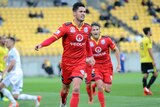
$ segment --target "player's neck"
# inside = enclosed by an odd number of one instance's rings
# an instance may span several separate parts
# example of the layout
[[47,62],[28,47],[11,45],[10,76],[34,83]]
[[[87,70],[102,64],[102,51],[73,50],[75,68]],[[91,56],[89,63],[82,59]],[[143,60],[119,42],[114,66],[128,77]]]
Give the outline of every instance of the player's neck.
[[81,26],[82,28],[83,22],[79,21],[75,19],[73,21],[79,29]]
[[12,46],[7,49],[10,50],[15,47],[13,46]]
[[98,42],[99,38],[92,38],[97,42]]
[[150,38],[150,35],[146,35],[146,37]]

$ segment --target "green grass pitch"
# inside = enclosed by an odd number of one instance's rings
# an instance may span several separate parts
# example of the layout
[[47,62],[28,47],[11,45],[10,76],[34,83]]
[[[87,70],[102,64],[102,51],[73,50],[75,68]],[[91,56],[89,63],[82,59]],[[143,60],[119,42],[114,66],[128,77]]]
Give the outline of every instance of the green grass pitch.
[[[156,81],[154,84],[151,89],[154,95],[150,96],[143,96],[143,92],[142,85],[141,80],[142,82],[142,74],[140,73],[131,73],[121,74],[115,73],[114,75],[112,89],[111,94],[105,93],[106,102],[106,106],[109,107],[160,107],[160,81],[158,77]],[[39,107],[59,107],[59,105],[60,99],[59,94],[61,87],[61,81],[59,77],[56,77],[52,79],[51,78],[41,77],[34,77],[30,78],[24,78],[24,86],[23,93],[31,94],[36,95],[40,95],[43,97],[41,102],[41,106]],[[100,107],[97,97],[98,96],[94,96],[94,102],[92,105],[88,104],[88,97],[86,93],[85,87],[85,83],[83,81],[81,88],[79,107]],[[34,107],[34,102],[30,101],[18,101],[20,105],[20,107]],[[0,107],[8,107],[9,102],[4,102],[0,101]],[[69,107],[69,103],[71,94],[71,90],[67,101],[67,107]]]

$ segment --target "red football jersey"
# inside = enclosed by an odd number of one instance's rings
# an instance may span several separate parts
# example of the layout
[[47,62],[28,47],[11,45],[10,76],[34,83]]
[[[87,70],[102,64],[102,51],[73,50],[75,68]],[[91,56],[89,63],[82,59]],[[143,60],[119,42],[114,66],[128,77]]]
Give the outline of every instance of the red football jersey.
[[98,41],[97,43],[95,40],[91,39],[90,42],[90,46],[92,50],[93,54],[94,57],[96,62],[95,66],[98,64],[107,64],[108,66],[111,65],[112,67],[112,64],[110,56],[110,49],[114,50],[113,49],[115,48],[115,44],[113,42],[110,37],[106,36],[102,36]]
[[69,23],[64,23],[53,35],[52,37],[47,40],[46,40],[40,45],[44,46],[48,46],[49,45],[58,39],[62,37],[62,42],[64,50],[63,53],[62,59],[62,63],[65,63],[70,65],[80,63],[85,63],[86,57],[87,56],[92,56],[92,51],[89,44],[89,37],[91,30],[90,24],[84,23],[81,28],[76,27],[76,25],[72,22],[67,22]]

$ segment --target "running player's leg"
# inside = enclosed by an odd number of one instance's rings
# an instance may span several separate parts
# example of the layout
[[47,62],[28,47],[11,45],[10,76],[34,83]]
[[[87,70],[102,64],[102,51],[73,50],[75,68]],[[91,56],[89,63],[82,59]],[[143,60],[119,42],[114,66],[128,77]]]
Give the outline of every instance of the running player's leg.
[[89,103],[92,104],[93,103],[92,92],[91,86],[91,82],[87,84],[86,85],[86,89],[89,99]]
[[103,82],[100,78],[99,80],[96,80],[96,82],[98,90],[98,99],[100,103],[101,107],[105,107],[105,99],[103,91]]
[[92,77],[91,72],[92,70],[89,65],[87,69],[86,68],[86,72],[87,72],[85,76],[86,90],[87,93],[89,98],[89,104],[92,104],[93,102],[92,94],[91,83]]
[[112,84],[104,83],[103,86],[104,84],[104,88],[105,92],[110,93]]
[[69,78],[71,74],[70,68],[69,70],[65,68],[67,68],[68,67],[64,66],[62,68],[62,75],[61,73],[62,81],[62,85],[63,83],[62,88],[60,92],[60,96],[61,100],[60,103],[60,107],[65,107],[66,106],[67,98],[70,88],[70,83],[73,81]]
[[12,94],[16,100],[31,100],[35,101],[35,105],[37,105],[34,107],[39,107],[41,98],[41,96],[38,96],[26,94],[21,94],[23,86],[23,75],[21,75],[17,76],[17,78],[16,83],[13,83],[12,81]]
[[147,87],[149,90],[151,86],[155,81],[158,75],[158,72],[156,68],[154,66],[154,71],[152,76],[149,81],[148,85],[147,83]]
[[41,96],[37,96],[28,94],[19,94],[14,92],[13,95],[15,99],[20,100],[31,100],[35,101],[35,107],[39,107],[40,106],[40,102],[42,97]]
[[6,76],[0,84],[0,92],[2,92],[11,102],[14,107],[16,107],[18,104],[10,92],[6,87],[10,86],[11,84],[11,80],[10,82],[11,75],[7,75],[9,76]]
[[141,63],[141,71],[143,75],[142,81],[143,87],[144,95],[148,95],[149,91],[148,87],[147,89],[147,84],[148,74],[147,70],[148,72],[148,63]]
[[66,85],[64,83],[60,92],[61,102],[60,107],[65,107],[67,100],[68,92],[69,94],[70,85]]
[[141,70],[143,74],[143,81],[142,79],[144,91],[144,95],[152,95],[152,93],[149,88],[150,88],[151,84],[152,85],[156,78],[154,77],[158,76],[158,73],[155,73],[155,76],[154,73],[150,80],[148,84],[147,85],[147,81],[149,73],[153,72],[154,71],[153,66],[153,64],[151,63],[141,63]]
[[70,107],[78,107],[79,101],[80,87],[80,86],[82,82],[82,78],[78,77],[74,77],[72,80],[73,84],[72,96],[70,102]]
[[93,83],[92,85],[92,89],[93,95],[96,95],[96,87],[97,87],[96,83]]
[[14,93],[13,91],[13,95],[16,100],[33,100],[35,103],[35,107],[39,107],[40,106],[40,102],[42,97],[40,96],[38,96],[27,94],[22,93],[24,94],[20,94],[20,91],[19,93],[16,89]]
[[143,84],[143,88],[147,87],[147,85],[148,73],[144,73],[143,76],[142,82]]
[[107,67],[103,69],[104,73],[103,71],[103,79],[104,85],[103,83],[104,87],[105,92],[110,93],[112,84],[113,74],[113,67]]

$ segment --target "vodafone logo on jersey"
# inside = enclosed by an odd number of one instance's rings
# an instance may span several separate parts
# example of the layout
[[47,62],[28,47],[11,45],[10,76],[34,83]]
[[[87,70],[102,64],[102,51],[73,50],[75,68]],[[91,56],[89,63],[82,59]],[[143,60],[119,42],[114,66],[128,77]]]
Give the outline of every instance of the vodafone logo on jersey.
[[76,39],[78,43],[79,42],[83,41],[84,37],[80,34],[76,35]]
[[101,53],[102,49],[101,47],[96,47],[95,50],[96,53]]

